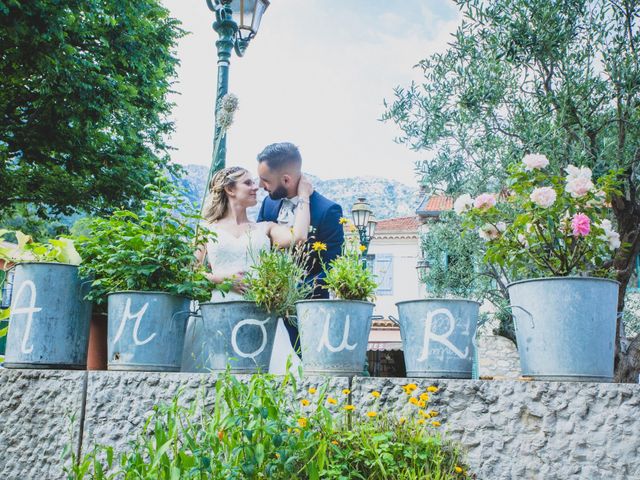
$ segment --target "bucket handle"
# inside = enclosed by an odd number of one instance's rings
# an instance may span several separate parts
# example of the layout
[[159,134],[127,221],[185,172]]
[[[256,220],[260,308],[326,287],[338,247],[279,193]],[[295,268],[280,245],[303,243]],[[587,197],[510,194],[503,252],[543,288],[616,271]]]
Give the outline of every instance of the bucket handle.
[[176,312],[172,315],[171,320],[172,323],[178,315],[183,314],[187,314],[190,316],[197,317],[201,318],[201,314],[196,314],[199,309],[193,312],[190,308],[189,310],[185,310]]
[[[85,280],[87,281],[83,281],[80,283],[80,287],[79,289],[81,298],[84,300],[85,296],[89,294],[91,285],[93,282],[93,280]],[[86,288],[88,284],[89,288]]]
[[517,305],[510,305],[506,308],[517,309],[518,309],[522,311],[527,315],[528,315],[531,323],[531,328],[534,329],[535,329],[535,325],[533,320],[533,316],[529,311],[522,307]]
[[389,320],[390,320],[398,326],[400,326],[399,319],[392,315],[388,315]]
[[[5,309],[10,308],[12,298],[14,281],[15,269],[17,265],[14,265],[5,271],[5,277],[2,283],[0,291],[0,309]],[[6,299],[5,296],[5,291],[6,293]]]

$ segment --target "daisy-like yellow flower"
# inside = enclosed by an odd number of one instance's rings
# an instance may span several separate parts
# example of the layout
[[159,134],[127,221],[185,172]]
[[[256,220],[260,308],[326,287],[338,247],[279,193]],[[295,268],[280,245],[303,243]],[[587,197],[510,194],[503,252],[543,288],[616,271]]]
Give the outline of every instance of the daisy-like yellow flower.
[[317,389],[313,387],[309,388],[308,392],[313,395],[314,394],[317,392]]
[[358,248],[360,252],[364,253],[367,249],[367,247],[363,245],[360,245]]
[[433,421],[432,420],[431,425],[435,427],[440,427],[441,425],[442,424],[438,421]]
[[430,414],[428,413],[424,410],[420,409],[419,412],[419,413],[422,417],[429,418],[430,418]]
[[414,391],[418,388],[416,384],[415,383],[411,383],[401,387],[406,391],[412,392]]
[[459,466],[455,466],[454,469],[455,473],[462,473],[463,471],[463,469]]
[[400,417],[399,420],[399,424],[401,424],[401,425],[405,423],[406,422],[406,418],[404,417]]
[[337,446],[338,444],[339,446],[339,442],[335,440],[332,440],[331,442],[332,444]]
[[325,251],[327,250],[327,246],[326,244],[322,242],[317,241],[312,244],[312,249],[317,252],[321,251]]
[[428,392],[434,393],[438,391],[439,390],[438,387],[434,386],[429,386],[427,389]]
[[426,402],[422,400],[420,400],[417,405],[421,408],[425,408],[426,406]]
[[342,225],[348,224],[349,222],[349,220],[348,219],[344,217],[340,217],[339,222]]
[[408,399],[409,403],[413,404],[414,405],[418,405],[419,401],[414,397],[412,397]]
[[429,413],[431,417],[435,417],[439,415],[439,412],[433,410],[432,409]]
[[327,400],[328,403],[332,405],[336,405],[337,404],[337,400],[331,397],[328,397]]
[[379,398],[381,395],[382,394],[378,391],[375,391],[371,392],[371,395],[375,398]]
[[354,405],[352,405],[348,404],[343,407],[346,411],[351,411],[355,410],[355,409]]
[[343,389],[342,392],[344,395],[348,395],[352,392],[348,389]]
[[416,422],[421,425],[425,423],[425,420],[424,419],[420,419]]
[[378,415],[377,414],[375,411],[370,411],[366,413],[369,418],[372,418]]
[[298,425],[302,428],[304,428],[307,426],[308,422],[306,418],[302,417],[299,417],[297,421]]
[[306,407],[310,405],[310,401],[306,399],[302,399],[301,402],[302,406]]
[[423,393],[419,395],[420,400],[425,401],[425,402],[429,400],[429,395],[427,393]]

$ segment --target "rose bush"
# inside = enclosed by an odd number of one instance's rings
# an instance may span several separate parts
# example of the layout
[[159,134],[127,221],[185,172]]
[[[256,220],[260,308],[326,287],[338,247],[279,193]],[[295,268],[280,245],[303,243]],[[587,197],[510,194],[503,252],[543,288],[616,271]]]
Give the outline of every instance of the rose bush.
[[521,163],[511,167],[507,188],[498,194],[484,193],[473,199],[467,194],[460,196],[454,204],[454,210],[462,217],[464,229],[476,231],[481,238],[487,242],[485,261],[502,266],[513,278],[581,275],[605,277],[612,275],[612,252],[621,247],[619,234],[614,230],[611,220],[607,218],[610,206],[608,202],[612,195],[619,192],[618,172],[613,171],[601,176],[594,182],[590,168],[569,165],[564,169],[565,177],[546,171],[550,161],[542,154],[529,154],[524,157]]

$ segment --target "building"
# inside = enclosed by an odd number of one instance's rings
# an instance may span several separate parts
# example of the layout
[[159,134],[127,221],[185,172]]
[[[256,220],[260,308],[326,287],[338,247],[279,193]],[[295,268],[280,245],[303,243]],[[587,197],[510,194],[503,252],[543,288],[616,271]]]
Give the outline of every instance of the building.
[[452,209],[453,199],[442,196],[425,196],[418,207],[415,216],[394,218],[379,221],[376,229],[376,233],[369,247],[368,264],[375,274],[379,285],[376,295],[375,315],[369,340],[368,355],[370,374],[377,376],[404,376],[404,363],[399,329],[394,322],[397,312],[396,303],[407,300],[422,299],[426,294],[424,286],[420,281],[416,267],[422,258],[420,239],[422,233],[428,229],[430,222],[437,221],[441,212]]

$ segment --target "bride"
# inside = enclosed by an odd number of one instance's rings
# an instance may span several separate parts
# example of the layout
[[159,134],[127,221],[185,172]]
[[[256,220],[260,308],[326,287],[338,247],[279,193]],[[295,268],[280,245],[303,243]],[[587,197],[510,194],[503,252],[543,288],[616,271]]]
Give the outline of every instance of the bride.
[[233,288],[225,296],[217,289],[213,291],[211,301],[226,301],[242,299],[246,289],[244,277],[262,250],[270,249],[273,244],[283,247],[306,242],[309,229],[310,217],[309,198],[313,192],[312,184],[303,176],[299,182],[297,194],[300,202],[296,210],[293,228],[271,222],[252,223],[247,217],[247,208],[256,206],[258,186],[247,170],[241,167],[228,167],[217,172],[211,180],[203,214],[207,227],[217,235],[217,240],[211,239],[195,253],[199,261],[203,263],[206,255],[211,272],[206,275],[213,284],[220,284],[231,279]]

